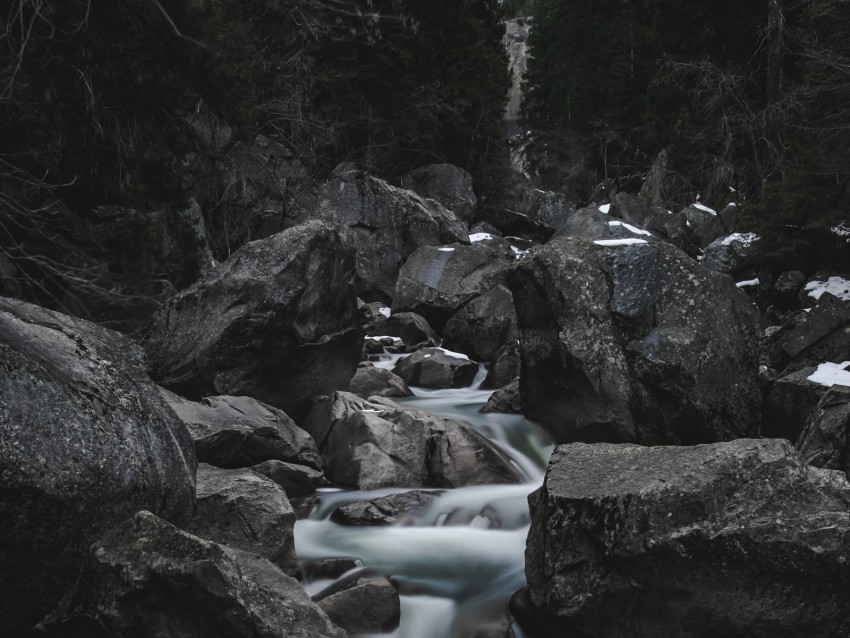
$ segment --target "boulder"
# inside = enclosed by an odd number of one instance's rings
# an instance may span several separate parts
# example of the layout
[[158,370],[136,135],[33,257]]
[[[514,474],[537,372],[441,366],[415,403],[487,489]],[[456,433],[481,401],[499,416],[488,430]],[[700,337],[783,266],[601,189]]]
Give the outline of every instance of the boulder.
[[381,326],[381,331],[387,336],[396,337],[402,340],[408,351],[413,351],[422,347],[437,346],[441,345],[441,339],[424,317],[412,312],[401,312],[391,315]]
[[380,179],[343,165],[337,168],[320,192],[315,217],[347,230],[355,246],[357,263],[355,284],[364,299],[376,298],[386,302],[393,297],[395,282],[402,264],[420,247],[455,242],[468,242],[468,229],[454,214],[437,201],[426,199],[410,191],[394,187]]
[[685,228],[686,234],[690,243],[699,248],[704,249],[715,240],[727,234],[715,210],[698,203],[689,206],[682,210],[679,215]]
[[319,443],[326,475],[334,483],[360,489],[376,489],[384,487],[457,487],[471,485],[515,483],[522,480],[518,471],[504,454],[487,439],[463,422],[440,418],[422,411],[400,406],[387,399],[375,397],[368,401],[349,393],[338,392],[331,396],[319,398],[302,425]]
[[800,271],[797,270],[793,271],[787,271],[780,273],[773,285],[770,292],[770,300],[772,304],[781,310],[795,310],[800,307],[799,294],[806,281],[806,276]]
[[815,372],[815,366],[786,374],[773,381],[765,398],[762,431],[763,436],[784,438],[792,442],[796,441],[802,432],[807,421],[815,410],[822,397],[827,393],[828,387],[807,379]]
[[454,353],[449,353],[440,348],[425,348],[400,359],[391,371],[410,385],[428,388],[458,388],[470,386],[478,372],[479,367],[477,363]]
[[364,582],[353,587],[331,595],[320,601],[318,605],[336,625],[355,635],[386,633],[394,630],[399,626],[400,616],[400,599],[394,586],[388,579],[383,578]]
[[96,325],[13,299],[0,298],[0,574],[0,635],[13,635],[39,621],[73,584],[91,543],[103,532],[145,507],[180,525],[189,519],[194,507],[196,459],[190,435],[146,374],[142,351],[129,339]]
[[710,243],[705,249],[701,264],[706,268],[719,272],[737,275],[751,266],[754,244],[760,239],[753,233],[736,233],[731,235],[719,237]]
[[347,391],[364,398],[369,398],[370,396],[401,397],[413,396],[413,393],[403,379],[389,370],[381,368],[369,367],[362,367],[357,370]]
[[850,584],[850,485],[842,473],[806,466],[788,442],[781,440],[738,440],[726,443],[688,447],[644,447],[635,445],[575,444],[558,447],[552,455],[543,486],[529,497],[533,517],[526,550],[526,572],[531,603],[538,614],[556,622],[560,630],[543,635],[618,636],[633,638],[727,636],[760,638],[846,635],[850,601],[843,593]]
[[435,330],[442,331],[449,318],[468,302],[504,281],[506,272],[515,260],[498,250],[480,243],[469,246],[455,244],[440,247],[430,246],[421,248],[412,255],[400,270],[395,289],[394,309],[398,311],[410,311],[422,315]]
[[444,334],[447,347],[461,351],[480,361],[493,361],[500,348],[507,342],[517,337],[516,318],[512,294],[505,286],[499,285],[477,297],[461,308],[445,325]]
[[520,388],[527,416],[550,430],[558,442],[589,441],[695,444],[758,435],[761,420],[756,337],[760,321],[756,308],[727,276],[707,271],[675,247],[649,237],[608,245],[562,236],[535,250],[510,273],[509,281],[518,318],[522,364]]
[[825,393],[808,419],[801,435],[796,443],[796,448],[806,463],[820,468],[843,471],[846,475],[850,470],[850,388],[843,386],[834,386]]
[[615,217],[611,214],[603,212],[605,207],[590,206],[576,211],[563,226],[555,233],[555,237],[566,236],[581,237],[591,241],[621,239],[645,239],[652,236],[650,232],[638,226],[633,225]]
[[304,414],[315,396],[348,386],[360,356],[362,341],[358,329],[355,294],[351,282],[354,275],[354,256],[352,248],[332,227],[319,222],[310,222],[243,247],[209,275],[176,295],[154,316],[144,342],[153,377],[161,385],[191,400],[218,394],[248,395],[283,410],[297,420]]
[[523,408],[519,385],[519,376],[504,387],[495,390],[486,403],[480,410],[481,413],[512,413],[519,414],[523,413]]
[[423,197],[435,200],[454,213],[459,220],[468,224],[472,221],[477,204],[477,198],[473,190],[473,178],[467,171],[450,164],[433,164],[418,168],[408,173],[401,178],[401,187],[414,192]]
[[56,619],[80,616],[99,621],[112,636],[135,638],[342,638],[348,634],[331,622],[326,615],[307,595],[296,580],[286,575],[275,565],[264,558],[202,539],[172,526],[148,512],[142,512],[107,534],[92,546],[85,570],[77,587],[63,602],[55,615]]
[[191,522],[185,527],[186,531],[216,543],[262,556],[278,566],[287,574],[295,575],[297,568],[293,530],[296,517],[284,491],[278,484],[266,477],[245,469],[227,470],[201,464],[198,469],[197,480],[197,511]]
[[284,412],[249,397],[225,396],[203,398],[200,402],[192,402],[162,388],[163,397],[186,426],[194,441],[196,454],[200,462],[223,468],[243,468],[270,460],[297,463],[320,469],[321,461],[316,445],[310,436],[296,425]]
[[521,362],[519,341],[515,338],[502,346],[496,354],[493,361],[481,386],[482,389],[497,389],[506,386],[515,378],[519,377]]
[[322,472],[308,466],[282,462],[274,459],[251,467],[252,471],[270,479],[283,488],[289,498],[296,498],[312,494],[322,483],[324,478]]
[[387,526],[399,523],[406,515],[425,508],[438,496],[444,492],[441,490],[411,490],[363,501],[357,501],[340,507],[334,510],[331,515],[331,520],[339,524],[356,526],[369,525]]

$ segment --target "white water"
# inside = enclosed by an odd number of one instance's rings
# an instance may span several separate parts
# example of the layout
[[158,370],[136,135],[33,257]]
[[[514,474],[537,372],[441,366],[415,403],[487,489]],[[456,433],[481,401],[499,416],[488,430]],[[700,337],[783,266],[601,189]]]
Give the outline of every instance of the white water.
[[[309,519],[296,522],[295,539],[299,559],[308,561],[334,557],[352,557],[375,572],[393,578],[400,589],[402,609],[400,628],[388,636],[395,638],[470,638],[484,627],[506,622],[507,604],[514,592],[524,585],[524,551],[529,522],[526,496],[540,485],[551,448],[550,440],[541,429],[518,415],[485,415],[478,412],[492,392],[479,389],[487,370],[482,367],[471,388],[433,391],[414,387],[415,397],[399,401],[441,416],[464,420],[504,449],[529,480],[520,485],[481,486],[453,489],[434,499],[427,508],[404,521],[404,525],[385,527],[341,526],[327,520],[333,510],[346,503],[370,499],[406,489],[386,489],[366,492],[327,490]],[[304,583],[308,592],[314,594],[330,584],[328,580]],[[391,369],[401,355],[387,355],[375,365]],[[518,638],[522,636],[518,627],[513,627]]]

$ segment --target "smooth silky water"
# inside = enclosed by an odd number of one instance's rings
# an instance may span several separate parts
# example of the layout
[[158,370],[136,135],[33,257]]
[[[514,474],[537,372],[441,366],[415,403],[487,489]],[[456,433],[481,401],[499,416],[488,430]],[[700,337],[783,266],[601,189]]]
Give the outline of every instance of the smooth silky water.
[[[323,490],[321,499],[309,518],[296,523],[295,536],[298,558],[308,561],[339,557],[353,557],[374,573],[394,578],[401,595],[401,625],[390,635],[395,638],[471,638],[485,627],[502,625],[507,617],[507,603],[515,591],[525,585],[524,552],[529,523],[527,495],[541,484],[545,466],[552,449],[551,441],[543,430],[520,415],[482,414],[478,412],[492,392],[479,389],[486,372],[483,366],[470,388],[443,390],[414,389],[415,397],[396,401],[442,416],[466,421],[505,451],[527,479],[523,484],[469,487],[448,490],[423,510],[391,527],[341,526],[328,520],[332,510],[342,505],[409,489],[388,489],[368,491]],[[325,580],[304,583],[309,594],[316,594],[333,581]],[[373,363],[390,369],[401,355],[386,355]],[[522,636],[519,628],[513,627],[518,638]]]

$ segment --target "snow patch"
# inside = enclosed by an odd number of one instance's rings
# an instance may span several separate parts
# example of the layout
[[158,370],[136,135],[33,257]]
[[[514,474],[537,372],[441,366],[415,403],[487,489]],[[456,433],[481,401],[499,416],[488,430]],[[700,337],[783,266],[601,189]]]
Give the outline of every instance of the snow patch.
[[471,243],[481,242],[489,239],[493,239],[496,237],[489,233],[483,232],[478,233],[474,233],[468,236]]
[[[435,348],[441,351],[448,356],[466,360],[469,360],[469,357],[467,355],[460,353],[451,351],[440,347]],[[427,357],[432,355],[426,355]]]
[[736,285],[739,288],[746,287],[755,286],[759,285],[760,281],[758,278],[737,282]]
[[707,212],[711,214],[716,216],[718,214],[715,210],[708,207],[698,202],[695,202],[692,206],[692,207],[702,211]]
[[850,229],[842,223],[838,224],[830,229],[832,233],[838,236],[845,237],[850,236]]
[[724,246],[728,246],[735,242],[737,242],[743,245],[746,249],[761,238],[756,233],[733,233],[722,240],[721,244]]
[[651,236],[651,233],[645,230],[636,227],[624,222],[618,221],[611,221],[608,226],[621,226],[631,233],[639,235]]
[[850,301],[850,281],[840,277],[829,277],[826,282],[817,280],[810,281],[804,286],[809,296],[817,300],[825,293],[827,292],[845,301]]
[[826,362],[818,366],[814,373],[807,377],[807,380],[827,387],[831,387],[835,385],[850,386],[850,371],[845,370],[850,365],[850,361],[846,361],[840,364]]
[[648,242],[642,239],[626,238],[628,239],[602,240],[595,240],[593,243],[597,245],[604,246],[621,246],[639,244],[647,244]]
[[454,248],[439,248],[438,250],[442,252],[452,252],[456,249]]
[[380,336],[368,335],[363,337],[364,339],[371,340],[380,341],[384,339],[391,339],[395,342],[402,340],[398,337],[392,336]]
[[392,313],[391,308],[387,307],[381,307],[378,309],[378,313],[387,318],[389,318],[390,317]]
[[611,206],[610,204],[605,204],[598,207],[599,212],[600,212],[604,214],[609,214]]
[[515,246],[511,246],[511,248],[516,258],[516,259],[520,259],[524,257],[524,256],[528,254],[528,250],[521,250]]

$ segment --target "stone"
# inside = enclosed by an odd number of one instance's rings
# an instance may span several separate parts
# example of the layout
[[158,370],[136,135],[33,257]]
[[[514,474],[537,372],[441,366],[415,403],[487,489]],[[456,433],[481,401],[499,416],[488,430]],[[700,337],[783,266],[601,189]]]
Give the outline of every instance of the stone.
[[330,226],[314,221],[289,229],[271,237],[245,245],[210,274],[176,295],[155,315],[145,339],[145,347],[153,378],[162,386],[192,400],[219,394],[250,396],[281,409],[297,421],[311,405],[314,396],[348,387],[361,354],[362,340],[358,329],[355,294],[352,285],[355,261],[352,247]]
[[781,310],[795,310],[800,307],[799,298],[799,293],[806,281],[805,275],[800,271],[784,271],[778,276],[770,292],[771,303]]
[[460,421],[440,418],[425,412],[396,404],[388,399],[375,397],[368,401],[349,393],[338,392],[328,397],[320,397],[301,425],[318,441],[327,478],[337,484],[364,490],[388,487],[456,487],[460,486],[515,483],[523,479],[503,452],[468,425]]
[[398,397],[406,397],[413,396],[413,392],[402,378],[387,369],[371,367],[372,368],[358,368],[347,391],[367,399],[371,396]]
[[273,460],[254,465],[250,469],[254,472],[270,479],[283,488],[289,498],[303,497],[314,493],[316,489],[323,483],[324,477],[322,472],[311,467]]
[[807,464],[826,469],[839,470],[847,474],[850,470],[850,388],[842,386],[834,386],[824,393],[813,412],[809,416],[801,435],[796,443],[796,449]]
[[321,461],[315,442],[282,411],[248,397],[227,396],[207,397],[198,402],[193,402],[161,388],[164,399],[186,426],[194,441],[197,457],[200,462],[223,468],[244,468],[269,460],[297,463],[320,469]]
[[763,413],[764,422],[762,428],[762,434],[769,437],[784,438],[792,442],[796,441],[802,432],[807,421],[829,388],[807,379],[817,368],[811,367],[785,374],[773,381],[765,397]]
[[481,413],[510,413],[519,414],[523,413],[523,408],[519,385],[519,376],[504,387],[495,390],[484,406],[480,410]]
[[363,501],[358,501],[336,508],[331,515],[331,520],[339,524],[356,526],[369,525],[385,526],[398,524],[408,515],[425,508],[438,496],[445,492],[441,490],[411,490]]
[[673,246],[651,237],[629,245],[600,245],[577,237],[559,236],[534,251],[511,271],[508,286],[512,291],[518,319],[522,365],[520,389],[528,417],[548,429],[558,442],[589,441],[693,444],[759,435],[761,395],[758,383],[758,340],[761,322],[756,308],[727,276],[708,271]]
[[399,626],[400,616],[400,603],[398,593],[392,583],[384,578],[364,582],[353,587],[331,595],[320,601],[318,605],[336,625],[355,635],[386,633],[394,630]]
[[752,267],[754,262],[753,253],[756,240],[754,234],[739,234],[716,238],[705,249],[701,264],[706,268],[719,272],[730,274],[736,277],[741,273]]
[[645,447],[633,445],[577,444],[558,446],[551,459],[543,486],[529,497],[533,517],[526,551],[526,571],[530,601],[539,616],[548,617],[560,629],[548,635],[655,637],[748,636],[753,638],[846,635],[850,601],[843,593],[850,584],[850,485],[842,473],[807,466],[786,440],[744,440],[688,447]]
[[126,337],[91,323],[12,299],[0,297],[0,559],[0,635],[13,635],[31,626],[53,608],[74,583],[90,546],[101,534],[144,507],[176,523],[187,522],[194,508],[196,458],[189,433],[165,402],[146,372],[141,349]]
[[344,165],[337,168],[320,192],[315,217],[347,230],[356,251],[356,287],[364,299],[388,301],[393,297],[395,283],[403,263],[420,247],[455,242],[469,243],[467,227],[450,211],[437,201],[423,198],[411,191],[398,188],[366,173]]
[[429,246],[418,249],[405,263],[401,269],[396,283],[393,308],[398,311],[410,311],[422,315],[435,330],[442,331],[449,318],[468,302],[504,281],[506,272],[515,260],[498,250],[480,243],[469,246],[454,244],[441,247]]
[[410,385],[428,388],[459,388],[471,385],[479,369],[478,364],[466,358],[454,356],[439,348],[425,348],[400,359],[391,371]]
[[497,389],[506,386],[515,378],[519,377],[521,364],[519,340],[515,339],[502,346],[496,354],[493,361],[481,386],[482,389]]
[[409,312],[399,312],[390,316],[386,321],[381,324],[381,329],[387,336],[396,337],[402,340],[408,351],[413,351],[422,347],[441,346],[442,339],[432,328],[425,318],[415,313]]
[[493,361],[500,348],[507,342],[517,338],[516,315],[511,292],[502,285],[498,285],[475,298],[460,309],[446,324],[444,329],[445,345],[449,348],[465,353],[479,361]]
[[699,205],[695,204],[684,208],[679,214],[685,229],[686,234],[691,244],[699,248],[704,249],[716,239],[725,235],[726,231],[715,212],[710,212]]
[[175,527],[147,512],[140,512],[96,542],[92,547],[86,567],[75,590],[64,599],[54,617],[58,619],[81,616],[100,622],[112,636],[140,638],[342,638],[346,636],[309,597],[296,580],[284,574],[276,565],[261,557],[199,538]]
[[473,190],[473,178],[467,171],[450,164],[431,164],[416,169],[401,177],[401,187],[414,192],[425,198],[429,198],[437,201],[455,214],[458,219],[468,224],[472,221],[477,204],[477,198]]

